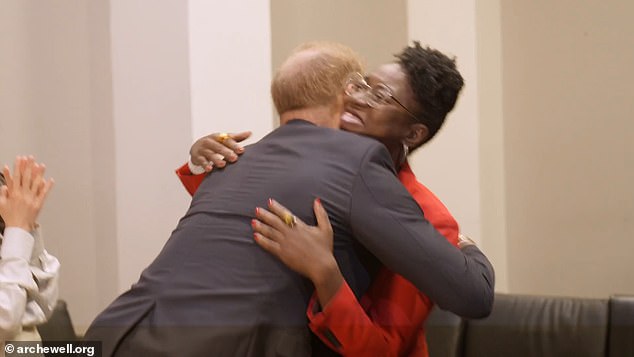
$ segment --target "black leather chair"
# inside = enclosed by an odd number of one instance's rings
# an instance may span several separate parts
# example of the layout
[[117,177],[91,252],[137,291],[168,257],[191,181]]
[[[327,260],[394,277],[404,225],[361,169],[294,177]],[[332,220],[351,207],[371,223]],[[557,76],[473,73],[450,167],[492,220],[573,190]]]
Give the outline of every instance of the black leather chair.
[[429,357],[434,356],[457,357],[462,356],[464,329],[466,324],[464,320],[457,316],[449,312],[435,308],[426,321],[425,331],[428,344]]
[[596,357],[634,357],[634,296],[615,296],[608,299],[576,298],[503,294],[496,294],[493,310],[488,318],[477,320],[465,320],[447,312],[435,308],[426,324],[427,338],[431,357],[498,357]]

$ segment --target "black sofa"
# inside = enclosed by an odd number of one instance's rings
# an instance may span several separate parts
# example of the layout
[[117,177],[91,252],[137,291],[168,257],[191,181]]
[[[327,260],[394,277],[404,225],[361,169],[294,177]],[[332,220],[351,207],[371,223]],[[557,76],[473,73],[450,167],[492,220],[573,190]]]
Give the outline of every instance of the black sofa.
[[[491,315],[485,319],[475,320],[465,320],[451,313],[435,308],[426,323],[426,328],[430,357],[614,357],[634,357],[634,296],[614,296],[608,299],[573,298],[506,294],[496,294],[494,305]],[[49,321],[38,328],[43,341],[68,341],[77,339],[65,302],[60,299]]]
[[493,310],[488,318],[477,320],[465,320],[445,311],[434,309],[425,325],[429,349],[430,357],[593,357],[634,357],[634,296],[614,296],[608,299],[574,298],[505,294],[496,294]]

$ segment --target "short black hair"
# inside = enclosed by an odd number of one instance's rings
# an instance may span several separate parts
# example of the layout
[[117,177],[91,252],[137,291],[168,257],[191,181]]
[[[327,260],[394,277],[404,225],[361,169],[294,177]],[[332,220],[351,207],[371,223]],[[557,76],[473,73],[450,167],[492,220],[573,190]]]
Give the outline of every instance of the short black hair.
[[[5,227],[5,223],[1,216],[0,217],[0,235],[4,234]],[[4,176],[0,171],[0,187],[5,185],[6,183],[6,181]]]
[[464,80],[456,66],[455,58],[450,58],[441,52],[429,47],[422,47],[418,41],[414,41],[412,46],[408,46],[400,53],[395,56],[408,77],[409,84],[421,109],[421,113],[417,113],[419,117],[419,121],[427,126],[429,133],[427,139],[419,145],[410,149],[415,149],[434,137],[444,122],[447,114],[451,111],[464,84]]

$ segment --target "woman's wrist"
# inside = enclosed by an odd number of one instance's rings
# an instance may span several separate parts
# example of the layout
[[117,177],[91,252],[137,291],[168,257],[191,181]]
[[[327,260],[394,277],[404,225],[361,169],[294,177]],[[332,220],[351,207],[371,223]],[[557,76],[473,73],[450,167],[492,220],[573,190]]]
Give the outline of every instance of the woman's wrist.
[[311,279],[315,287],[319,301],[323,309],[336,294],[344,280],[340,270],[333,255],[318,268],[320,269],[316,269],[316,273]]

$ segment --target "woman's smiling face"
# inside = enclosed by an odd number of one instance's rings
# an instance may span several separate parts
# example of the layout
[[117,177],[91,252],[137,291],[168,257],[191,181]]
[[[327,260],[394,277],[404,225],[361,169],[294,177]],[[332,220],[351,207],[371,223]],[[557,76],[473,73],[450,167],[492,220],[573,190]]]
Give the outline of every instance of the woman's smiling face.
[[341,119],[341,129],[375,138],[385,144],[390,151],[397,147],[402,150],[402,141],[410,133],[411,125],[416,122],[412,113],[420,112],[420,109],[409,84],[406,74],[398,63],[383,64],[376,70],[365,77],[366,83],[376,91],[376,87],[386,86],[393,97],[387,97],[384,103],[380,103],[369,106],[365,94],[349,95],[345,97],[345,109]]

